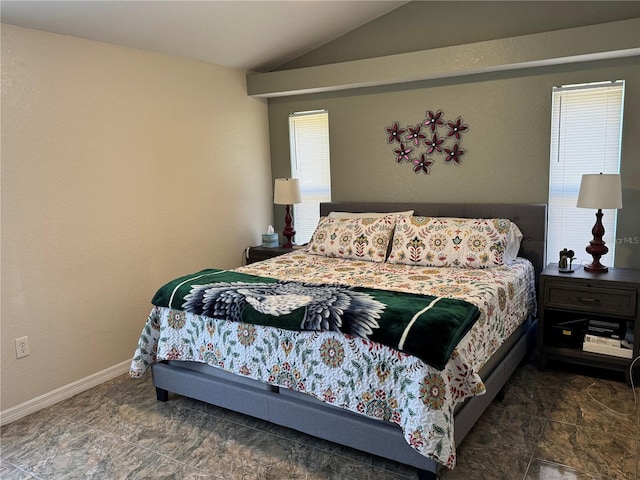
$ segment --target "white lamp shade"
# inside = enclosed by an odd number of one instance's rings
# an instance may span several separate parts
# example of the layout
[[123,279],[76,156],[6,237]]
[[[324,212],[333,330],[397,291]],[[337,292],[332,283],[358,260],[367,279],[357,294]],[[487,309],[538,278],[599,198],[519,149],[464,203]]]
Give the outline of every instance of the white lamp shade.
[[287,205],[302,203],[299,182],[299,180],[294,178],[281,178],[275,180],[274,193],[274,204]]
[[577,203],[577,207],[597,209],[617,209],[622,208],[621,178],[619,174],[584,174],[582,178]]

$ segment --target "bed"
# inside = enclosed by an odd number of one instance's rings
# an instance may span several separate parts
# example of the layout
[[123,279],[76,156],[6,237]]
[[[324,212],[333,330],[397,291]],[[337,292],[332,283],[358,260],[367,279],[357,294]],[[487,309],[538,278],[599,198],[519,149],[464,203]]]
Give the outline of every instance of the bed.
[[[129,373],[138,378],[150,367],[158,400],[167,402],[169,391],[285,426],[314,436],[415,467],[420,479],[436,479],[438,469],[455,467],[455,449],[533,346],[536,317],[535,289],[545,256],[546,205],[500,204],[439,204],[354,202],[321,203],[321,222],[308,248],[228,272],[209,269],[174,280],[154,297],[154,306],[141,335]],[[335,320],[343,324],[319,331],[316,323],[307,330],[297,331],[279,324],[260,323],[273,308],[290,308],[277,316],[278,323],[290,317],[293,324],[300,323],[293,306],[273,306],[254,294],[267,278],[271,289],[323,284],[356,290],[356,320]],[[475,219],[506,219],[522,232],[517,258],[508,261],[500,248],[454,260],[452,255],[433,258],[413,245],[426,228],[435,233],[452,232],[450,220],[475,229]],[[427,347],[406,332],[416,327],[415,319],[445,303],[442,298],[456,301],[452,308],[468,307],[451,329],[457,333],[454,346],[445,348]],[[418,314],[407,313],[407,327],[386,343],[388,337],[376,336],[395,306],[375,304],[371,314],[362,320],[360,296],[377,301],[388,295],[412,307],[417,296],[428,300]],[[387,232],[389,244],[372,234],[363,236],[353,250],[325,251],[320,240],[323,222],[332,227],[349,224]],[[240,291],[257,320],[230,322],[220,319],[220,306],[213,306],[212,290],[227,296],[227,290],[211,289],[212,281],[224,286],[241,283]],[[286,296],[307,305],[305,312],[316,308],[305,291]],[[472,267],[495,263],[492,268],[463,268],[466,261]],[[235,316],[226,298],[224,315]],[[373,221],[369,212],[381,214]]]

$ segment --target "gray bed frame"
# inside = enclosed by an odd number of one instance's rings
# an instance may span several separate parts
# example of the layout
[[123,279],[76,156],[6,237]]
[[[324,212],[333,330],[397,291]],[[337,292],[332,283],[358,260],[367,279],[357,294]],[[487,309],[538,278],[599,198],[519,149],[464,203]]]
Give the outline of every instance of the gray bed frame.
[[[170,391],[175,393],[275,423],[323,439],[415,467],[420,480],[435,479],[441,466],[436,462],[419,454],[407,444],[398,426],[366,417],[323,403],[307,395],[235,375],[205,364],[193,362],[169,361],[152,364],[152,376],[158,400],[167,402]],[[332,211],[367,212],[387,212],[413,210],[415,215],[472,218],[507,218],[517,223],[523,235],[519,256],[527,258],[533,263],[536,273],[536,283],[544,264],[547,216],[546,204],[450,204],[347,202],[321,203],[320,214],[325,215]],[[504,385],[534,345],[536,319],[530,318],[518,329],[485,365],[480,372],[486,387],[486,395],[470,398],[456,409],[454,435],[457,446],[496,396],[502,395]]]

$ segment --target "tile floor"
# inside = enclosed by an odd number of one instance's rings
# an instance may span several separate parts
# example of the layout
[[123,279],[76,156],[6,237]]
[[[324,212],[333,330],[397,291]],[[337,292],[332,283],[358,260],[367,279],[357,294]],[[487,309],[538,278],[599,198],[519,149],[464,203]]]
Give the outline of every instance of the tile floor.
[[[417,478],[414,469],[309,437],[274,425],[173,395],[167,403],[157,402],[149,376],[137,381],[125,375],[1,428],[0,478],[7,480],[28,479],[111,479],[340,480],[396,480]],[[633,393],[620,376],[615,379],[582,375],[574,369],[555,365],[545,372],[537,371],[534,358],[519,369],[507,386],[505,400],[492,404],[458,449],[458,467],[439,476],[444,480],[555,480],[564,479],[635,480],[639,478],[639,409],[634,407]],[[592,382],[591,394],[616,410],[633,414],[622,416],[604,409],[588,397],[587,388]]]

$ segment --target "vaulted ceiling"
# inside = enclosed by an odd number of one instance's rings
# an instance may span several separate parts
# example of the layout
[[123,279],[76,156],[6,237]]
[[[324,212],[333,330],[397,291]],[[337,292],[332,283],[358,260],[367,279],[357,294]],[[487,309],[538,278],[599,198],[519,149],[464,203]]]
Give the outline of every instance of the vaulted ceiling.
[[350,1],[316,1],[312,0],[282,1],[191,1],[187,0],[157,1],[21,1],[3,0],[0,4],[1,22],[25,27],[163,53],[182,56],[206,62],[258,72],[270,70],[333,40],[407,3],[406,1]]

